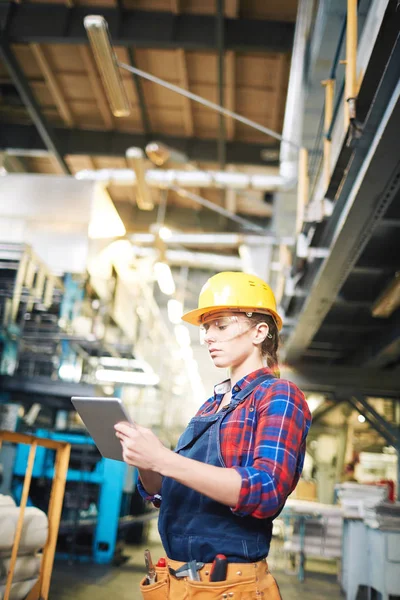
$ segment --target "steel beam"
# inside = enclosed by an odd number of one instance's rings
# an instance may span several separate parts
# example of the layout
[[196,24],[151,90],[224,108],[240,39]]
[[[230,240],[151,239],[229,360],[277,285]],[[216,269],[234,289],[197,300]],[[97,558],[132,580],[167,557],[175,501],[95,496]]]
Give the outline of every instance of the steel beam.
[[[148,136],[141,134],[135,134],[111,131],[55,128],[54,132],[57,137],[58,147],[63,155],[125,156],[126,149],[132,146],[140,147],[144,149],[149,140]],[[279,160],[279,145],[273,145],[227,141],[227,162],[234,163],[278,166]],[[34,127],[30,126],[4,123],[0,123],[0,149],[5,151],[9,149],[29,152],[46,150],[46,146]],[[186,154],[190,160],[196,161],[217,162],[217,140],[181,137],[161,135],[154,133],[152,137]],[[268,150],[268,159],[263,161],[262,154],[264,150]]]
[[321,420],[333,410],[337,408],[337,406],[345,400],[342,398],[335,400],[328,402],[330,403],[325,403],[314,412],[312,416],[312,420],[313,426],[319,421]]
[[[181,48],[189,50],[203,49],[216,50],[217,44],[215,26],[215,17],[211,15],[177,14],[169,12],[130,10],[124,9],[122,20],[118,8],[110,8],[103,6],[96,6],[95,13],[105,17],[115,46],[130,46],[151,48]],[[70,44],[87,44],[88,40],[83,25],[83,20],[86,15],[93,14],[93,6],[75,6],[71,9],[64,5],[41,3],[21,3],[14,6],[9,16],[7,31],[9,41],[19,43]],[[294,23],[249,19],[235,19],[225,18],[223,22],[225,33],[225,47],[232,50],[243,51],[286,52],[292,49],[294,30]],[[8,13],[9,3],[5,3],[0,6],[0,24]]]
[[12,51],[8,43],[3,40],[0,44],[0,56],[3,61],[18,92],[25,105],[41,139],[42,143],[46,149],[54,155],[64,174],[72,174],[64,159],[59,147],[57,138],[51,126],[43,114],[30,88],[27,80]]
[[[217,0],[217,13],[216,32],[218,51],[218,82],[219,104],[223,107],[225,106],[224,95],[224,76],[225,42],[224,19],[224,0]],[[225,127],[225,116],[219,113],[218,155],[218,160],[221,170],[225,169],[226,163]]]
[[365,419],[386,441],[390,445],[392,445],[398,448],[400,444],[400,429],[396,429],[393,425],[388,423],[361,395],[349,398],[349,402]]
[[284,356],[286,361],[292,363],[298,361],[310,343],[333,304],[340,290],[365,247],[380,219],[400,188],[400,163],[397,150],[398,146],[397,132],[400,121],[400,82],[398,82],[394,90],[367,154],[344,205],[342,213],[333,236],[330,254],[324,261],[312,284],[309,296],[297,321],[297,325],[285,345]]
[[400,352],[400,313],[399,311],[389,319],[385,319],[380,328],[380,332],[371,338],[371,343],[366,347],[361,349],[358,353],[352,356],[352,365],[362,365],[368,367],[383,368],[399,360]]
[[362,394],[366,396],[389,398],[400,400],[400,370],[394,371],[386,371],[370,368],[362,368],[335,366],[320,366],[300,363],[293,367],[282,365],[280,372],[282,378],[290,380],[305,392],[318,392],[324,394],[333,394],[340,398],[347,398],[355,394]]
[[30,397],[34,396],[42,400],[44,398],[43,403],[50,403],[50,399],[57,401],[64,400],[62,407],[73,411],[73,407],[71,403],[66,403],[65,400],[70,401],[71,396],[91,396],[95,395],[95,386],[83,383],[71,383],[58,380],[52,380],[47,377],[31,377],[5,376],[0,376],[0,390],[6,392]]

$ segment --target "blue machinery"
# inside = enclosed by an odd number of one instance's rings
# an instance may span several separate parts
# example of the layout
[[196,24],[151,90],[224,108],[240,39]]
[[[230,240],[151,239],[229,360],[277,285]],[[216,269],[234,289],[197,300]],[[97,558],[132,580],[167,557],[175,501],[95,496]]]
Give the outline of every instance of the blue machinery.
[[[79,484],[98,486],[97,494],[97,508],[95,518],[90,518],[79,519],[79,524],[91,525],[93,532],[91,553],[84,555],[74,555],[75,559],[91,561],[100,564],[110,563],[114,556],[120,523],[121,513],[128,513],[124,502],[134,490],[136,482],[136,470],[132,471],[125,463],[100,457],[95,463],[93,471],[69,468],[67,478],[67,488],[69,482],[75,482]],[[52,480],[54,473],[54,452],[38,446],[33,471],[33,478]],[[39,437],[72,443],[72,449],[90,445],[94,446],[93,440],[88,436],[80,434],[62,433],[55,433],[44,430],[38,430],[34,433]],[[29,448],[25,445],[18,445],[14,468],[14,478],[23,477],[26,470]],[[78,524],[76,519],[66,519],[64,510],[60,531],[69,527],[73,528]],[[15,478],[13,489],[14,495],[18,501],[23,485]],[[63,553],[58,557],[71,558],[71,554]]]

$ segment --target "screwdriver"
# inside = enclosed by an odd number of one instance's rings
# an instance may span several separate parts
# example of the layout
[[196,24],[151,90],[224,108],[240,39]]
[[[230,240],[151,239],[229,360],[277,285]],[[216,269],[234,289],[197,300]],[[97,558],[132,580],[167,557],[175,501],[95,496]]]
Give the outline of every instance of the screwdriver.
[[226,579],[227,567],[228,562],[226,556],[222,554],[217,554],[212,564],[209,581],[212,582],[222,581]]

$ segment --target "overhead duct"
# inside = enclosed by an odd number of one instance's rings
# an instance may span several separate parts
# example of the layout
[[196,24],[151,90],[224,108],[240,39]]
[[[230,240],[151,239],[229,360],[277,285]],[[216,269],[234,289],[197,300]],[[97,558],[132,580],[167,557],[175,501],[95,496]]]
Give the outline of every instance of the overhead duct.
[[[238,271],[242,271],[242,261],[240,257],[232,256],[227,256],[211,253],[194,252],[187,250],[182,250],[168,249],[165,253],[166,262],[171,266],[183,266],[192,267],[197,269]],[[140,246],[133,246],[133,252],[135,256],[139,258],[154,257],[156,256],[153,249]]]
[[298,153],[301,146],[305,92],[305,83],[304,79],[307,39],[312,20],[313,8],[313,3],[308,0],[300,0],[298,8],[288,87],[282,136],[280,158],[280,175],[289,187],[294,187],[296,183],[298,170]]
[[138,147],[127,151],[127,159],[132,162],[133,169],[115,169],[83,170],[76,173],[75,178],[82,180],[98,181],[107,184],[111,184],[124,186],[133,185],[141,185],[142,180],[149,186],[164,189],[177,185],[181,187],[193,187],[227,189],[241,190],[270,191],[278,189],[285,183],[282,177],[278,174],[249,174],[237,172],[219,171],[185,170],[173,170],[149,169],[140,173],[139,179],[137,175],[140,163],[143,159],[143,153]]

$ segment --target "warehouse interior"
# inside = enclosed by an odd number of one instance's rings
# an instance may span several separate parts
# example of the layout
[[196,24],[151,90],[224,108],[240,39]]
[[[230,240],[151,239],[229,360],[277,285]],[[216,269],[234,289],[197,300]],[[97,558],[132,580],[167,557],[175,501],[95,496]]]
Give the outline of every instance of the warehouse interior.
[[[73,396],[119,397],[136,423],[152,429],[171,450],[194,413],[227,374],[213,365],[199,341],[197,328],[184,324],[181,314],[196,307],[201,288],[212,275],[225,270],[256,274],[272,286],[283,321],[279,351],[280,376],[296,384],[305,394],[312,416],[303,475],[274,525],[269,565],[284,598],[400,599],[400,156],[400,6],[397,0],[5,0],[0,3],[0,598],[15,600],[106,598],[140,598],[139,581],[145,576],[144,549],[149,547],[156,561],[163,553],[157,530],[157,509],[143,501],[137,490],[137,468],[101,456],[70,401]],[[91,41],[88,16],[104,17],[115,58],[105,77]]]

